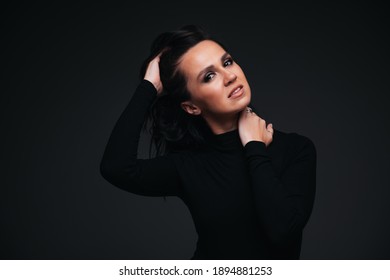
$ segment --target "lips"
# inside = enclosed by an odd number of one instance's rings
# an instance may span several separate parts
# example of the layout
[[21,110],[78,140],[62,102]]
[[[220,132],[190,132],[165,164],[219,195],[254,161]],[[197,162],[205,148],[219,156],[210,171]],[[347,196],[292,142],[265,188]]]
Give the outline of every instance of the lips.
[[244,86],[240,85],[236,87],[230,92],[230,93],[228,97],[229,98],[233,95],[239,92],[240,92],[240,89],[241,91],[243,87]]

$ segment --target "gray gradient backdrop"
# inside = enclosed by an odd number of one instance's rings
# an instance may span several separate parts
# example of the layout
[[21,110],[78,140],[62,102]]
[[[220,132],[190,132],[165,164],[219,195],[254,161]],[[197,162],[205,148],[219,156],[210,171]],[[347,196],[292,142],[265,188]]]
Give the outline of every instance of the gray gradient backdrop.
[[[175,196],[167,199],[143,197],[122,191],[106,182],[99,173],[99,164],[104,148],[115,122],[130,99],[138,82],[138,70],[152,40],[158,33],[191,23],[200,24],[228,46],[233,56],[245,71],[252,88],[253,100],[263,117],[277,129],[287,132],[296,132],[310,137],[316,145],[318,154],[317,191],[313,213],[304,233],[302,259],[390,259],[389,144],[388,78],[389,74],[388,31],[385,27],[384,8],[377,5],[355,1],[350,4],[314,4],[269,2],[193,2],[172,4],[140,1],[144,4],[130,4],[116,9],[83,7],[63,8],[52,6],[21,10],[6,6],[2,12],[2,54],[1,135],[0,255],[2,259],[190,259],[195,248],[196,234],[188,209]],[[147,157],[147,135],[143,135],[139,157]]]

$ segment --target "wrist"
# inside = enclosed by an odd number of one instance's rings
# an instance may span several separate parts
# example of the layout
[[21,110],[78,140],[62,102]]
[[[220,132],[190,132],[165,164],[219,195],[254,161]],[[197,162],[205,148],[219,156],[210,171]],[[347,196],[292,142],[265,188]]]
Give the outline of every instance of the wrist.
[[252,141],[264,142],[263,143],[265,142],[258,138],[249,138],[243,141],[243,146],[244,146],[248,143]]
[[159,82],[153,81],[153,80],[146,77],[144,79],[150,82],[155,88],[158,94],[161,93],[162,89],[162,87],[161,82]]

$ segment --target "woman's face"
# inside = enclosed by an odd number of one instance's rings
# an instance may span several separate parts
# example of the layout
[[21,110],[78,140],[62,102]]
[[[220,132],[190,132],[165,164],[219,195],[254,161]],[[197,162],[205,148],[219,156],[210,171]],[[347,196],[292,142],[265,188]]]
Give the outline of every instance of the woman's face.
[[243,110],[250,103],[251,91],[246,78],[241,68],[221,46],[215,42],[210,40],[206,40],[199,43],[187,51],[183,56],[179,65],[179,69],[185,76],[187,80],[187,87],[192,99],[181,103],[184,110],[191,114],[202,115],[206,118],[218,118],[229,115],[235,114]]

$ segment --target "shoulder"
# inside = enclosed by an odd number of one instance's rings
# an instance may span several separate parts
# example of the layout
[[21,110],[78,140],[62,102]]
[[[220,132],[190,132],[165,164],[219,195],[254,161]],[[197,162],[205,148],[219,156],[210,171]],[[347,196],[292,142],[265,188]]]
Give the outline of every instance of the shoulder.
[[285,152],[292,157],[300,155],[304,155],[309,156],[316,157],[316,148],[315,144],[312,139],[305,135],[300,134],[296,132],[289,132],[278,130],[274,130],[273,143],[275,143],[275,146],[284,147]]

